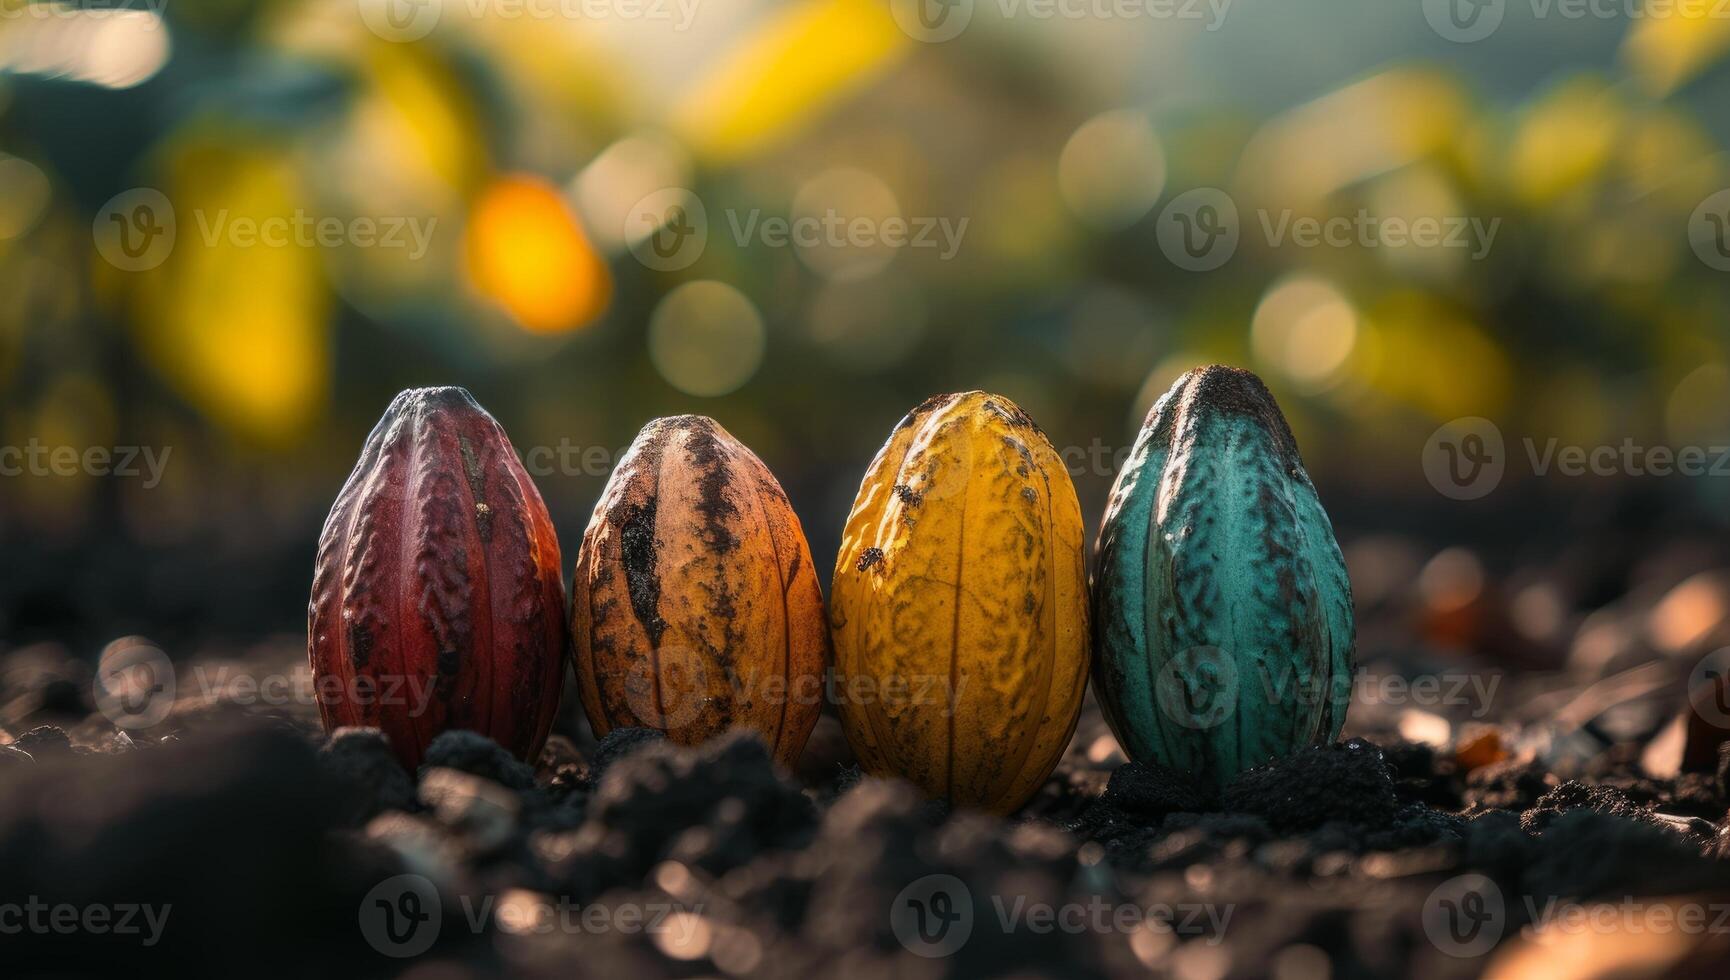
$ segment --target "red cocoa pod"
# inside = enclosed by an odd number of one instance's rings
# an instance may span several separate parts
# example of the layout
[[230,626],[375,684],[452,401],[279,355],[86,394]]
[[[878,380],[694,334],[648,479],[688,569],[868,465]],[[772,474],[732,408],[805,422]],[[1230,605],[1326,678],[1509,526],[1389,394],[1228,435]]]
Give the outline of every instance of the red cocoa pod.
[[431,739],[443,731],[465,729],[487,735],[522,760],[536,757],[548,735],[560,698],[567,641],[559,544],[543,501],[499,424],[461,387],[406,390],[396,397],[368,439],[323,528],[309,608],[308,649],[324,727],[375,726],[384,731],[405,767],[417,768]]
[[578,686],[586,714],[597,737],[619,727],[653,727],[680,744],[697,744],[739,726],[760,733],[781,765],[792,769],[820,713],[830,638],[822,597],[803,530],[782,488],[764,463],[716,422],[696,415],[656,420],[645,426],[613,474],[585,533],[573,579],[573,636]]

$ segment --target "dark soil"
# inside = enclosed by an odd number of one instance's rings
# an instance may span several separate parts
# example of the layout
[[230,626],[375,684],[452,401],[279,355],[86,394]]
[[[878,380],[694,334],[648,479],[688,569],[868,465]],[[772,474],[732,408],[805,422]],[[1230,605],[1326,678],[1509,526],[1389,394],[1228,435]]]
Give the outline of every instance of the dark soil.
[[[270,709],[207,696],[182,700],[166,735],[118,732],[79,697],[79,668],[36,649],[12,655],[3,698],[11,733],[0,748],[0,905],[168,907],[158,936],[26,928],[5,937],[5,976],[104,974],[120,969],[163,975],[664,977],[668,976],[1142,976],[1153,970],[1181,977],[1470,976],[1519,962],[1529,924],[1575,902],[1640,907],[1730,909],[1727,762],[1716,772],[1652,777],[1629,747],[1609,745],[1563,774],[1529,757],[1494,761],[1465,772],[1451,750],[1372,732],[1240,775],[1216,795],[1183,773],[1120,759],[1091,704],[1064,764],[1018,818],[1006,821],[921,800],[906,785],[866,778],[849,765],[833,718],[821,723],[797,777],[776,770],[761,742],[743,734],[685,749],[643,730],[622,730],[595,744],[568,712],[536,765],[524,765],[478,734],[449,732],[431,746],[420,774],[403,772],[376,731],[321,732],[306,705]],[[1656,973],[1721,977],[1730,926],[1665,939]],[[383,956],[368,927],[388,907],[423,913],[436,902],[434,940],[414,959]],[[1445,932],[1458,888],[1474,885],[1491,899],[1492,945],[1469,951]],[[906,927],[915,908],[971,923],[967,941],[935,958]],[[955,876],[940,902],[913,887],[930,875]],[[406,904],[403,880],[425,884],[427,903]]]

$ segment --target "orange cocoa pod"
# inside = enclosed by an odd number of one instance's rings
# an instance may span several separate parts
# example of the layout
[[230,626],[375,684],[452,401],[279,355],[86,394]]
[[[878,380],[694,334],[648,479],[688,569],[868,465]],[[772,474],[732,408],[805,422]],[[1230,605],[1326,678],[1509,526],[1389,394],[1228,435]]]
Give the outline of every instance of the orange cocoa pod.
[[499,424],[461,387],[409,389],[396,397],[365,443],[360,459],[335,502],[321,535],[309,612],[309,654],[324,727],[377,726],[387,735],[399,759],[411,770],[418,766],[430,741],[443,730],[464,729],[487,735],[520,759],[534,759],[546,741],[558,706],[567,641],[559,545],[543,501]]
[[697,744],[739,726],[759,732],[782,767],[793,767],[820,713],[829,639],[822,597],[802,527],[779,483],[760,459],[713,420],[695,415],[654,420],[644,427],[616,468],[593,514],[580,550],[574,574],[572,624],[577,679],[583,705],[597,737],[619,727],[652,727],[680,744]]

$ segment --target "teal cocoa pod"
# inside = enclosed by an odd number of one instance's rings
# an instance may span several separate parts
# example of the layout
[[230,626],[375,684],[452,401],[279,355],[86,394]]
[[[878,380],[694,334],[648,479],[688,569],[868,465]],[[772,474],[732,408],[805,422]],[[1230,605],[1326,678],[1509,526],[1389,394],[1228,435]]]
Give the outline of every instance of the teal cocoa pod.
[[1350,584],[1332,528],[1305,471],[1289,426],[1261,379],[1248,371],[1215,365],[1188,372],[1154,405],[1114,486],[1099,538],[1093,595],[1094,686],[1111,728],[1129,757],[1189,771],[1218,786],[1243,769],[1338,737],[1349,704],[1355,640]]

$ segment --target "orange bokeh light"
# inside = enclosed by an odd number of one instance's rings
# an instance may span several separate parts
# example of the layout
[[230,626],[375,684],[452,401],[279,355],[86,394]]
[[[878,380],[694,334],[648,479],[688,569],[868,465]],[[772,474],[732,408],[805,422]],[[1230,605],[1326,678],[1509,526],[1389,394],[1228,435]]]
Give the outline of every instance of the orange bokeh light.
[[561,333],[592,324],[606,309],[613,289],[610,272],[559,191],[550,182],[528,175],[515,174],[500,176],[483,189],[473,204],[466,235],[467,268],[475,290],[501,307],[526,330],[537,333]]

